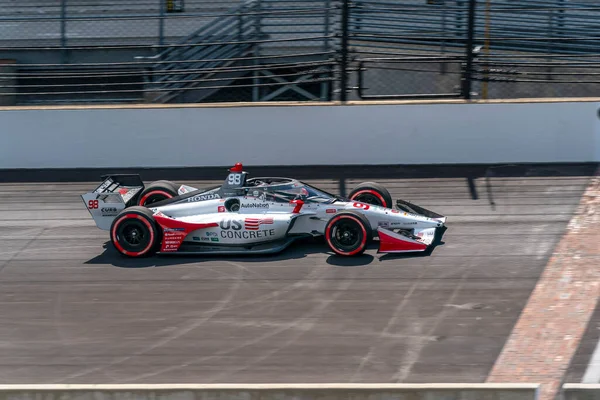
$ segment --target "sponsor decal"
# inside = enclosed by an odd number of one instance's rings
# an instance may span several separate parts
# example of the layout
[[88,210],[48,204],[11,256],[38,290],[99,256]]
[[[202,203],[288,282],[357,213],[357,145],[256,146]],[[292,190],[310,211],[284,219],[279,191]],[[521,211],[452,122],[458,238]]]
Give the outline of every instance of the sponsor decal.
[[206,232],[206,236],[209,237],[214,236],[214,237],[218,236],[217,232]]
[[99,201],[97,200],[89,200],[88,203],[88,209],[98,209],[99,207]]
[[207,194],[203,195],[198,195],[187,199],[188,202],[196,202],[210,200],[216,199],[220,199],[221,197],[217,194]]
[[[246,231],[248,230],[241,231],[237,231],[227,230],[221,231],[221,237],[231,239],[248,239],[265,238],[270,237],[275,235],[275,229],[256,229],[258,230]],[[214,241],[215,237],[210,239]]]
[[[396,213],[397,214],[401,212],[395,209],[391,209],[392,214],[393,213]],[[406,213],[403,214],[406,215]]]
[[108,180],[98,187],[94,192],[94,193],[98,193],[102,192],[106,189],[111,185],[114,183],[111,179],[108,179]]
[[245,204],[241,204],[241,208],[242,208],[267,209],[269,208],[269,204],[267,203],[249,203]]
[[412,225],[416,225],[419,223],[417,222],[395,222],[391,223],[391,226],[401,226]]
[[174,252],[178,250],[186,235],[184,228],[164,228],[164,239],[161,250],[165,252]]
[[272,225],[273,223],[273,219],[271,218],[262,219],[252,218],[246,218],[245,221],[245,226],[244,226],[246,230],[258,230],[260,226],[261,225],[265,224]]
[[103,216],[113,216],[118,214],[118,212],[117,208],[111,207],[105,207],[101,209],[101,211]]
[[201,240],[200,237],[193,236],[195,237],[191,238],[195,241],[200,241]]
[[212,237],[209,239],[213,242],[219,242],[219,238],[217,237]]
[[242,225],[239,221],[228,219],[227,219],[220,222],[220,228],[224,230],[228,230],[231,229],[236,230],[240,230],[242,229]]
[[225,212],[226,211],[225,206],[218,206],[218,212],[221,213]]
[[179,192],[182,194],[184,194],[188,192],[186,188],[184,187],[186,186],[181,185],[179,189]]
[[[260,229],[260,226],[266,224],[266,225],[273,224],[273,219],[271,218],[264,219],[250,218],[246,218],[243,223],[236,220],[223,220],[220,224],[221,229],[223,229],[220,234],[221,238],[232,239],[251,239],[271,237],[275,235],[275,229]],[[215,238],[211,237],[211,241]]]
[[202,241],[210,241],[210,238],[206,237],[202,237],[202,239],[201,237]]
[[355,202],[354,204],[353,202],[353,207],[358,208],[365,209],[363,210],[368,210],[370,209],[370,205],[363,203]]
[[389,226],[390,225],[389,221],[378,221],[378,226],[385,227]]
[[[417,214],[404,212],[403,215],[404,216],[420,218],[424,217],[422,216]],[[394,211],[397,213],[398,213],[398,211]]]
[[124,195],[128,193],[129,191],[129,189],[123,188],[122,188],[118,190],[119,194]]
[[337,211],[337,209],[326,209],[326,213],[336,213]]
[[237,186],[241,185],[242,181],[242,174],[238,173],[233,173],[228,175],[227,182],[228,185]]

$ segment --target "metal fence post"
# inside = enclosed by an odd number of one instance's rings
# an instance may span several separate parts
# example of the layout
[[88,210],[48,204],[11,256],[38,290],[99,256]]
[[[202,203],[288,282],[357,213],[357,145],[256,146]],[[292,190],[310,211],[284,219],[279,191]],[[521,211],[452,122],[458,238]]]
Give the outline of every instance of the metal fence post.
[[[330,31],[330,14],[331,0],[325,0],[324,30],[323,51],[328,52],[330,48],[330,37],[329,39]],[[320,98],[323,102],[327,100],[330,82],[326,81],[321,81],[321,91]],[[326,72],[325,74],[318,75],[318,76],[325,79],[329,76]],[[332,69],[329,65],[327,68],[328,72],[332,73]]]
[[[260,43],[256,42],[253,47],[255,57],[254,62],[255,69],[253,72],[253,77],[252,98],[254,102],[258,102],[262,99],[261,94],[262,96],[261,85],[260,87],[261,81],[260,77],[261,73],[258,68],[262,62],[258,59],[261,53]],[[255,12],[254,27],[254,33],[257,41],[260,41],[262,34],[262,19],[261,14],[262,6],[260,0],[255,0],[255,3],[250,10]]]
[[341,51],[340,68],[340,102],[347,102],[348,78],[348,47],[349,25],[349,16],[350,0],[342,0],[341,19],[341,46],[340,53]]
[[62,55],[63,63],[67,62],[66,46],[67,42],[66,35],[66,23],[67,3],[66,5],[67,0],[61,0],[61,19],[60,26],[61,34],[60,39]]
[[[159,0],[159,44],[160,46],[164,45],[164,27],[165,11],[165,7],[164,0]],[[159,50],[162,51],[162,49]]]
[[469,0],[468,21],[468,26],[466,46],[465,50],[466,54],[466,63],[462,85],[462,96],[467,100],[471,98],[472,76],[473,60],[474,56],[473,52],[474,34],[474,28],[476,15],[475,10],[477,0]]

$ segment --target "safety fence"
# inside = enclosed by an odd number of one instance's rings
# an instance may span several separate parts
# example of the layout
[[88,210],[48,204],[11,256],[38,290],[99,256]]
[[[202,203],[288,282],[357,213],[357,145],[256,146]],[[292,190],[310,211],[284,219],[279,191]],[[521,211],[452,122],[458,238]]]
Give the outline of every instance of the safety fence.
[[124,103],[129,102],[176,103],[262,101],[309,101],[436,98],[600,97],[600,34],[600,3],[589,0],[175,0],[94,0],[0,0],[0,105],[80,103]]

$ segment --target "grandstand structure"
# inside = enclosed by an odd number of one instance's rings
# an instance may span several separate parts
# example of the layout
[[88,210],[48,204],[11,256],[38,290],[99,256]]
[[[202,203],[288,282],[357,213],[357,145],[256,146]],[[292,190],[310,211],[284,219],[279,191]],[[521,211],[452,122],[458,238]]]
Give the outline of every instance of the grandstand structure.
[[179,0],[55,0],[0,0],[0,105],[98,103],[174,103],[284,101],[313,101],[424,98],[486,98],[600,96],[598,69],[600,62],[600,4],[589,0]]

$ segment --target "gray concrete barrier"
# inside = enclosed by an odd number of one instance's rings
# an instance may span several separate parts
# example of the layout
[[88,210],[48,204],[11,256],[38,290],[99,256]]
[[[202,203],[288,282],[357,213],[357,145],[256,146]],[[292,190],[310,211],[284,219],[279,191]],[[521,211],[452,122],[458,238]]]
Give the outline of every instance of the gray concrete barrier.
[[600,400],[600,384],[564,384],[563,387],[562,400]]
[[270,384],[184,385],[18,385],[0,386],[0,400],[536,400],[538,395],[538,385],[534,384],[284,384],[274,385]]
[[240,107],[146,107],[134,106],[13,109],[9,107],[0,108],[0,169],[75,168],[217,167],[241,162],[246,166],[322,165],[475,164],[515,163],[600,162],[600,102],[564,102],[552,103],[421,104],[319,105],[290,106],[272,105]]

